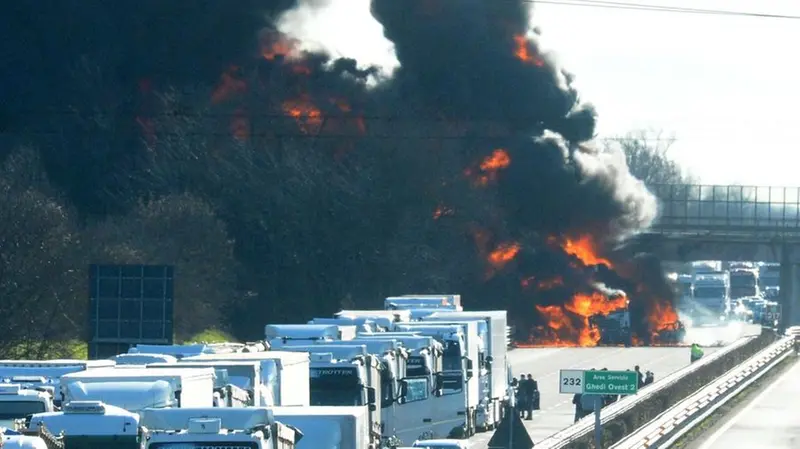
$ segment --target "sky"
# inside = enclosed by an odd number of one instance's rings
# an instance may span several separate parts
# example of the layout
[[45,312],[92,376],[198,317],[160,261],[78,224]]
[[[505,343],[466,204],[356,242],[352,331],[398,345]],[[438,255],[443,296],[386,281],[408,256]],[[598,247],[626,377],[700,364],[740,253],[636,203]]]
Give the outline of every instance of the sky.
[[[597,134],[601,138],[611,138],[643,130],[653,138],[675,138],[667,153],[703,184],[726,184],[800,186],[800,166],[793,129],[800,124],[800,116],[792,112],[800,103],[800,58],[796,47],[800,40],[800,20],[647,11],[589,7],[585,0],[559,0],[581,5],[535,3],[532,24],[542,31],[541,45],[554,54],[561,65],[576,76],[575,84],[584,100],[596,105],[599,115]],[[397,65],[391,44],[382,37],[382,28],[369,14],[369,0],[305,0],[310,5],[328,4],[320,8],[300,8],[285,15],[280,29],[303,40],[309,48],[323,48],[332,53],[391,68]],[[800,0],[616,0],[623,3],[800,16]]]

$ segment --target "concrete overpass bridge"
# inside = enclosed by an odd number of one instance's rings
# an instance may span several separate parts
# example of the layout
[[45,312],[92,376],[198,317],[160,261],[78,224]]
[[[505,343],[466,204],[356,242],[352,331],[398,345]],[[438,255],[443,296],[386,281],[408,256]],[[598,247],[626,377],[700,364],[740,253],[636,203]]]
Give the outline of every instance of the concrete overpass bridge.
[[647,232],[631,240],[625,247],[624,251],[654,253],[663,260],[676,261],[709,260],[725,260],[768,261],[781,263],[781,294],[785,319],[792,323],[800,323],[800,224],[800,187],[717,185],[674,185],[664,184],[650,187],[660,199],[660,213],[657,223]]

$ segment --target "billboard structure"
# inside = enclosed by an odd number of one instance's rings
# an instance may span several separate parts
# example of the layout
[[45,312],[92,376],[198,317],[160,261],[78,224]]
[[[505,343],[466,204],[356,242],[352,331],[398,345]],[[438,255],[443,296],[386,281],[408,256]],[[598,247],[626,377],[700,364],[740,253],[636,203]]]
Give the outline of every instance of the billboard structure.
[[173,344],[174,267],[169,265],[91,265],[89,276],[90,283],[89,320],[90,337],[89,342],[89,359],[106,358],[127,351],[130,346],[141,343],[152,344]]

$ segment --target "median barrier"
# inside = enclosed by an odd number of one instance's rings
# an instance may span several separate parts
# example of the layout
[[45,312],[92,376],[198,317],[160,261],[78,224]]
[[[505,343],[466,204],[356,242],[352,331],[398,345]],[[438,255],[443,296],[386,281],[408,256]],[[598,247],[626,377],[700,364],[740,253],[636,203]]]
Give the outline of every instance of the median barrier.
[[727,402],[779,364],[792,354],[794,338],[784,338],[769,346],[738,366],[669,409],[647,424],[629,435],[613,446],[612,449],[639,449],[669,447]]
[[[640,390],[637,394],[625,397],[602,410],[603,434],[603,447],[609,447],[652,420],[665,411],[743,362],[776,341],[777,337],[774,332],[766,331],[755,337],[745,337],[723,349],[663,378],[655,383]],[[561,449],[594,449],[594,415],[589,415],[574,425],[567,428],[538,443],[536,448]],[[687,360],[690,355],[688,347],[686,353]]]

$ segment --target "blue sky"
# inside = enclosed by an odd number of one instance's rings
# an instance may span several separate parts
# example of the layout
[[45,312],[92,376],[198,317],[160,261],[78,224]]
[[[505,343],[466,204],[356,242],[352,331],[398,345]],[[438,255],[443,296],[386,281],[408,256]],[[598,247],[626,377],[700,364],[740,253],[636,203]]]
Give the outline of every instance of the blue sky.
[[[800,59],[795,48],[800,40],[800,20],[687,14],[588,7],[559,4],[535,4],[532,26],[541,27],[543,47],[555,53],[562,66],[576,75],[576,83],[584,100],[594,103],[599,110],[599,137],[611,137],[642,129],[677,138],[669,154],[704,183],[800,186],[797,130],[800,123]],[[396,65],[391,44],[383,38],[381,28],[368,13],[369,0],[329,0],[324,8],[300,8],[284,16],[281,29],[303,40],[311,48],[324,48],[331,52],[391,68]],[[791,15],[800,16],[800,0],[623,0],[627,3]],[[317,4],[324,0],[306,0],[307,4]]]

